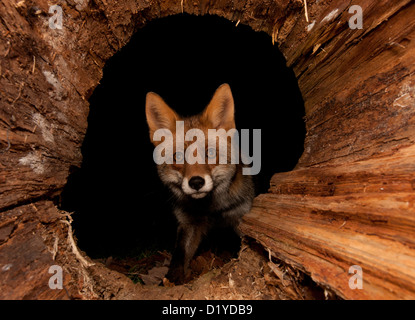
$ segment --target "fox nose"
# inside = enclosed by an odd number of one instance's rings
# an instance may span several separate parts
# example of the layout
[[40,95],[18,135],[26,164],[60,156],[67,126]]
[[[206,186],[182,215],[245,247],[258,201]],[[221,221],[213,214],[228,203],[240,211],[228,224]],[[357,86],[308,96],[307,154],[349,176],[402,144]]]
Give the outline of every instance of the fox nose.
[[193,176],[189,181],[188,183],[191,188],[197,191],[203,187],[205,183],[205,181],[202,177],[198,176]]

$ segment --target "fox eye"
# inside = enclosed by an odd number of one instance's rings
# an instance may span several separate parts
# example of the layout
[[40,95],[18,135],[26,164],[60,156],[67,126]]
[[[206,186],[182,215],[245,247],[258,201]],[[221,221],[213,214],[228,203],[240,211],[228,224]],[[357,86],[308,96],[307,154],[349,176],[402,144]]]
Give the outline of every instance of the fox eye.
[[206,156],[211,159],[216,157],[216,149],[214,148],[209,148],[207,151]]
[[174,155],[174,159],[176,162],[180,162],[183,161],[184,157],[183,153],[181,152],[176,152]]

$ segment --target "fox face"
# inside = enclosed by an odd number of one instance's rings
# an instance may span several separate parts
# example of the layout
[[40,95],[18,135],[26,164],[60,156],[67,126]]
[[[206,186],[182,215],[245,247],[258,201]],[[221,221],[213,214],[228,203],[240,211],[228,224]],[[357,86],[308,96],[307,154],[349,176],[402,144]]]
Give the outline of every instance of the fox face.
[[[154,140],[154,133],[160,129],[168,129],[172,134],[173,164],[165,163],[158,165],[158,173],[163,183],[168,186],[179,199],[189,197],[193,199],[201,199],[214,192],[218,194],[228,189],[237,169],[237,165],[231,163],[231,155],[232,145],[227,135],[217,138],[226,139],[227,147],[225,153],[226,164],[219,164],[219,157],[221,151],[216,140],[214,146],[208,144],[209,129],[222,130],[226,133],[235,128],[234,113],[234,102],[229,85],[225,84],[217,89],[212,99],[203,112],[199,115],[186,118],[181,117],[165,103],[161,97],[151,92],[146,95],[146,116],[150,131],[150,139],[156,147],[162,142]],[[183,131],[187,133],[193,129],[199,129],[203,134],[204,141],[184,141],[177,131],[177,121],[183,121]],[[177,150],[177,140],[181,142],[183,149]],[[185,161],[189,156],[194,161]]]

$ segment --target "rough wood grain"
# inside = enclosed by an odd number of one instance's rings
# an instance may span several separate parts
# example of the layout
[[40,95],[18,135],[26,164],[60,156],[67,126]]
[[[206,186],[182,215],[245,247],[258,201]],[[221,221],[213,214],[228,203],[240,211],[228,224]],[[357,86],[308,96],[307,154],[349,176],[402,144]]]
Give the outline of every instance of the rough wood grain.
[[[87,127],[88,99],[100,80],[105,62],[129,41],[134,31],[153,19],[183,12],[197,15],[214,14],[268,33],[278,46],[297,76],[306,107],[307,136],[304,153],[295,171],[274,176],[271,183],[271,194],[260,196],[242,228],[246,232],[271,248],[275,254],[312,275],[315,280],[346,298],[383,297],[413,297],[413,274],[411,270],[413,259],[413,153],[411,147],[415,141],[415,21],[415,2],[407,0],[318,1],[307,0],[309,23],[305,18],[303,0],[246,0],[242,1],[212,0],[185,1],[143,0],[60,2],[64,13],[64,29],[49,29],[49,2],[45,0],[28,0],[16,2],[0,0],[0,217],[9,217],[0,224],[0,257],[13,258],[21,249],[24,259],[15,259],[15,276],[27,281],[27,287],[13,291],[11,282],[0,280],[0,292],[14,298],[31,297],[56,298],[56,293],[43,290],[44,277],[40,270],[51,261],[51,255],[44,251],[51,245],[39,240],[47,234],[61,234],[61,241],[65,242],[66,232],[58,222],[42,223],[39,217],[52,208],[52,204],[36,206],[39,211],[33,212],[29,204],[50,200],[62,190],[72,166],[80,166],[82,159],[80,149]],[[70,248],[62,246],[62,262],[72,276],[69,297],[108,298],[121,287],[108,279],[115,275],[101,271],[91,287],[78,272],[81,268],[79,262],[69,254]],[[349,292],[345,274],[350,263],[361,263],[365,271],[365,290]],[[364,15],[364,30],[348,29],[348,8],[354,4],[362,5]],[[29,253],[23,249],[29,241],[33,244]],[[114,291],[104,292],[107,283]],[[19,268],[26,271],[25,276],[19,276]]]
[[[300,161],[299,166],[305,166],[330,162],[345,163],[370,157],[396,149],[403,145],[410,145],[414,143],[415,95],[413,89],[415,82],[415,24],[412,18],[415,13],[415,3],[408,1],[382,1],[376,2],[362,1],[364,25],[363,30],[350,30],[347,26],[351,16],[345,8],[341,7],[330,25],[323,24],[316,18],[316,24],[300,51],[302,55],[293,67],[299,79],[299,85],[305,99],[307,132],[305,151]],[[318,46],[318,50],[314,52],[313,46]]]
[[[244,233],[256,239],[270,249],[276,257],[308,273],[316,282],[335,291],[339,296],[349,299],[415,299],[415,169],[415,147],[403,149],[391,156],[352,163],[347,165],[304,169],[274,175],[271,182],[271,194],[261,195],[255,201],[253,210],[245,218],[241,227]],[[355,264],[363,268],[363,290],[352,290],[349,286],[349,268]]]

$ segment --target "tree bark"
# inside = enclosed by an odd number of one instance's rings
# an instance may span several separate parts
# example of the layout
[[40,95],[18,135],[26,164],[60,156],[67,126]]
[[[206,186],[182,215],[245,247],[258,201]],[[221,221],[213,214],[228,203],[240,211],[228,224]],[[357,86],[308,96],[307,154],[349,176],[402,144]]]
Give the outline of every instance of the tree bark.
[[[242,226],[244,232],[269,247],[275,258],[282,260],[311,275],[314,280],[345,298],[414,298],[413,231],[413,157],[415,109],[415,3],[409,0],[389,1],[362,0],[364,29],[352,31],[348,26],[350,4],[340,0],[322,2],[307,0],[307,17],[303,0],[195,1],[67,1],[60,4],[64,14],[63,29],[49,29],[49,4],[46,0],[0,1],[0,273],[0,292],[2,298],[111,298],[129,295],[121,288],[127,280],[97,266],[84,266],[70,244],[69,218],[50,202],[62,191],[71,168],[80,166],[82,159],[80,149],[87,127],[88,99],[100,80],[105,62],[128,42],[134,31],[154,19],[184,12],[197,15],[214,14],[268,33],[296,74],[305,103],[307,134],[304,153],[295,171],[274,176],[269,194],[259,196]],[[48,269],[56,260],[66,269],[65,290],[59,293],[45,287],[50,275]],[[364,290],[350,290],[348,286],[348,267],[360,263],[363,268]]]
[[[255,201],[253,210],[244,218],[242,229],[245,234],[256,239],[272,252],[273,256],[311,275],[312,279],[323,286],[329,288],[342,298],[351,299],[415,299],[415,293],[415,147],[403,149],[388,157],[359,161],[352,164],[299,169],[292,172],[276,174],[271,181],[270,194],[259,196]],[[354,275],[349,273],[349,268],[356,265],[363,269],[363,289],[352,289],[349,285],[349,279]]]

